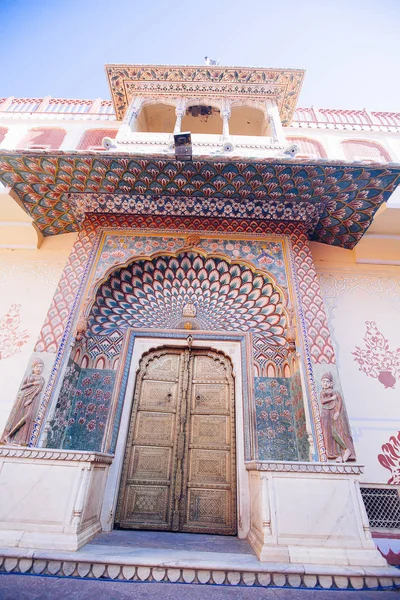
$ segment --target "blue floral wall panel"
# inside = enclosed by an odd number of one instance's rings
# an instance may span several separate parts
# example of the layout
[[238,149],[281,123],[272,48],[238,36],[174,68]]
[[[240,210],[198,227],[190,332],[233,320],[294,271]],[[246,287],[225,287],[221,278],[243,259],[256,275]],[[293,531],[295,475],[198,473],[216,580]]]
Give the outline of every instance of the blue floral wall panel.
[[299,444],[296,429],[298,425],[295,416],[298,407],[294,405],[291,395],[291,378],[283,378],[255,377],[255,386],[256,422],[258,448],[258,459],[263,460],[279,460],[294,461],[303,460],[304,452],[304,443]]
[[101,450],[104,433],[110,409],[115,378],[115,371],[106,369],[102,370],[85,368],[81,370],[74,396],[65,433],[63,448],[96,451]]

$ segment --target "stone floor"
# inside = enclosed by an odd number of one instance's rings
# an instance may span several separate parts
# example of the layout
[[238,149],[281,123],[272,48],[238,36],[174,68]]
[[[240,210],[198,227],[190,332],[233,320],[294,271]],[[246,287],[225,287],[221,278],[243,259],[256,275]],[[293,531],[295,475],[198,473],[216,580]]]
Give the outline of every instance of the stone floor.
[[229,536],[183,533],[179,533],[152,531],[138,531],[114,530],[110,532],[99,534],[94,540],[85,546],[85,550],[89,550],[90,546],[108,546],[167,550],[182,551],[214,552],[234,554],[248,554],[253,555],[253,551],[246,540],[241,540],[234,536]]
[[399,591],[368,591],[318,590],[270,588],[222,587],[214,585],[203,585],[163,583],[119,582],[110,581],[89,580],[23,575],[10,575],[0,574],[0,600],[133,600],[149,600],[153,599],[164,600],[317,600],[394,600],[400,597]]

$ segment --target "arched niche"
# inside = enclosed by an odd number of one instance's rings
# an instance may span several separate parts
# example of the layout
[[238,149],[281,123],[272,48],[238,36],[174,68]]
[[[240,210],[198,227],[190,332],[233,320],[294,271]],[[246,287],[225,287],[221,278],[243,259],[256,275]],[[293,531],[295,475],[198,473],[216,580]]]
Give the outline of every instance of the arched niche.
[[391,158],[387,150],[379,143],[370,141],[353,139],[343,140],[342,145],[345,156],[346,159],[351,161],[362,160],[368,160],[372,162],[390,162]]
[[222,135],[223,123],[219,108],[215,105],[211,105],[206,102],[202,103],[192,103],[187,106],[185,113],[182,119],[181,127],[181,131],[188,131],[194,134],[213,134]]
[[265,112],[259,108],[246,105],[240,106],[233,106],[231,110],[231,115],[229,121],[229,131],[231,135],[256,136],[269,136],[270,134],[268,121],[265,116]]
[[327,154],[323,145],[319,141],[308,138],[302,137],[288,137],[287,140],[290,144],[296,144],[299,146],[300,152],[297,158],[303,156],[307,158],[327,158]]
[[49,150],[59,149],[66,135],[66,130],[61,128],[47,127],[37,127],[30,129],[19,143],[18,146],[19,149],[26,149]]
[[173,133],[176,121],[175,106],[163,103],[144,103],[135,124],[134,130],[139,132]]

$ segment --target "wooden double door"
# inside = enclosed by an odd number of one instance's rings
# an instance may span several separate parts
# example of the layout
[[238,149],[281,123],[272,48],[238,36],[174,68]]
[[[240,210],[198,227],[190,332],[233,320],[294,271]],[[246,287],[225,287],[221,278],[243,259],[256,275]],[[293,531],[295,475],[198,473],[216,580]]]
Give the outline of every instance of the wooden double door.
[[188,532],[199,532],[232,535],[236,533],[236,479],[234,401],[234,385],[231,362],[224,355],[211,351],[176,348],[152,351],[143,357],[137,379],[122,475],[116,518],[116,527],[131,529],[151,529]]

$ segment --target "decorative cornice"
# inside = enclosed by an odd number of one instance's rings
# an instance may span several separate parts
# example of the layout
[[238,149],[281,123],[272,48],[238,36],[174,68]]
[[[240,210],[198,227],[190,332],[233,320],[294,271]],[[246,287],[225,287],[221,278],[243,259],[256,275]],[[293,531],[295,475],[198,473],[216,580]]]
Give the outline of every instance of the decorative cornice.
[[96,463],[111,464],[114,457],[112,455],[95,452],[85,451],[73,451],[53,449],[43,448],[27,448],[15,446],[10,446],[0,445],[0,458],[16,458],[38,460],[47,460],[70,461],[87,462]]
[[362,474],[364,469],[363,465],[351,463],[321,462],[298,462],[276,461],[252,461],[246,463],[246,469],[267,472],[280,472],[326,474],[347,474],[355,475]]
[[125,65],[114,65],[106,65],[106,70],[116,114],[118,120],[122,120],[132,99],[136,96],[145,96],[153,99],[157,96],[184,97],[208,97],[229,98],[235,101],[244,99],[262,101],[272,98],[276,100],[283,125],[290,125],[305,74],[304,70],[292,69],[252,68],[212,66]]

